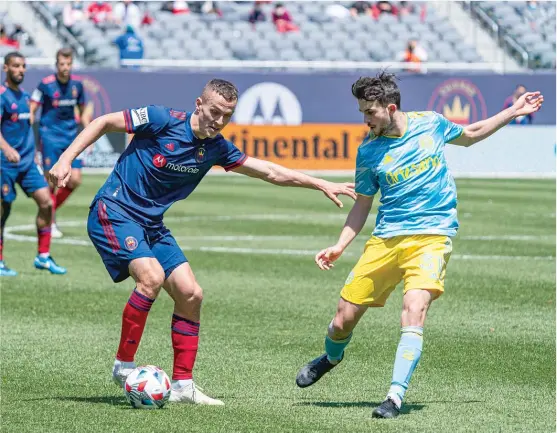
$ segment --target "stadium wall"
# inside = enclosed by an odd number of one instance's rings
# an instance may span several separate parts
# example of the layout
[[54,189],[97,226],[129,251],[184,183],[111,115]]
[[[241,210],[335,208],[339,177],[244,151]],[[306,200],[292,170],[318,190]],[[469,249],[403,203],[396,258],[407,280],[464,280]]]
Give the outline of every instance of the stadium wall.
[[[191,72],[148,72],[101,70],[80,70],[79,74],[84,82],[88,97],[96,116],[113,111],[152,104],[159,104],[190,111],[204,84],[216,76],[230,80],[239,87],[240,97],[232,123],[226,130],[226,136],[250,155],[275,161],[289,167],[305,170],[345,171],[353,169],[356,149],[366,131],[351,92],[351,84],[362,74],[342,72],[333,73],[315,72],[311,73]],[[474,74],[450,75],[437,73],[428,75],[401,74],[402,109],[408,111],[433,110],[441,113],[456,123],[469,124],[495,114],[502,109],[505,100],[520,83],[528,89],[542,91],[547,99],[556,94],[555,73],[539,74]],[[533,125],[509,127],[499,132],[487,142],[470,149],[447,148],[447,157],[455,173],[471,175],[555,175],[555,104],[550,100],[536,116]],[[123,136],[113,135],[99,142],[94,154],[85,158],[88,167],[109,168],[124,148],[127,140]],[[53,71],[34,69],[27,72],[25,85],[32,89],[45,75]]]

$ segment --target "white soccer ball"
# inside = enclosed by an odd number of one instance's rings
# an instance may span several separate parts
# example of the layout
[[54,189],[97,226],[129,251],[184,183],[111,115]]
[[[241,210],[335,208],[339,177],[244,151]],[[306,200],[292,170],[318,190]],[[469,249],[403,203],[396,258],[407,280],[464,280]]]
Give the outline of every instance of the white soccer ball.
[[169,399],[171,391],[171,385],[169,377],[161,368],[150,365],[138,367],[128,376],[124,386],[124,392],[127,399],[131,406],[138,409],[153,409],[162,408]]

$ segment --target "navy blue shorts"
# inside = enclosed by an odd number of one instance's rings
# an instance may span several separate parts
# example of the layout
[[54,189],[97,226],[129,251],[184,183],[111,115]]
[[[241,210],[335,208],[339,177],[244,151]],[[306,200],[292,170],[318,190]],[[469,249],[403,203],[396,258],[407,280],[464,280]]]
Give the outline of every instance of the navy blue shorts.
[[[52,138],[48,138],[43,135],[40,140],[40,145],[44,170],[49,171],[52,167],[59,159],[63,152],[69,147],[72,142],[72,140],[66,143]],[[71,168],[75,168],[80,169],[83,167],[83,161],[81,156],[80,156],[74,160],[71,165]]]
[[128,267],[130,262],[135,259],[145,257],[151,257],[156,258],[164,270],[166,280],[174,270],[183,263],[187,262],[187,259],[168,229],[163,225],[155,229],[147,229],[129,218],[122,215],[108,207],[102,200],[97,200],[90,209],[87,226],[89,237],[100,255],[107,270],[114,282],[121,282],[130,276]]
[[16,183],[20,185],[26,195],[30,196],[34,192],[42,188],[48,187],[48,184],[44,176],[42,169],[36,164],[33,161],[27,168],[23,169],[18,168],[16,164],[11,163],[3,165],[0,169],[0,180],[2,200],[8,203],[10,203],[14,201],[16,197]]

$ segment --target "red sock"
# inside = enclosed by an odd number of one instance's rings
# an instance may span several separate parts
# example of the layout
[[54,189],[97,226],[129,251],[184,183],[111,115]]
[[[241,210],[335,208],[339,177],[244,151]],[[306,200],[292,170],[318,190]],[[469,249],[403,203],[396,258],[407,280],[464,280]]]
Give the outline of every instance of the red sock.
[[143,295],[134,289],[123,311],[121,337],[116,359],[126,362],[133,362],[136,353],[141,339],[148,315],[154,300]]
[[49,253],[50,249],[51,237],[51,227],[50,226],[42,228],[37,227],[38,241],[38,253],[41,254],[45,253]]
[[171,334],[174,353],[174,360],[172,380],[177,380],[192,379],[192,374],[198,349],[199,331],[199,323],[188,320],[174,314],[172,318]]
[[54,203],[53,205],[54,209],[57,209],[62,206],[62,205],[73,191],[73,189],[70,189],[66,187],[62,187],[57,190],[57,191]]

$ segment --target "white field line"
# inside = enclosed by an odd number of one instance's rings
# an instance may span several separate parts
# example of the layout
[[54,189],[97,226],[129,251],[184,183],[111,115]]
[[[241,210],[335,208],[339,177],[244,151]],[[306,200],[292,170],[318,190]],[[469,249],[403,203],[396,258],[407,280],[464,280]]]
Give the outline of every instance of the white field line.
[[[185,251],[194,251],[224,253],[239,254],[254,254],[300,256],[309,256],[313,257],[317,251],[313,250],[295,249],[280,249],[237,247],[181,247]],[[464,260],[532,260],[536,261],[543,260],[555,260],[555,257],[549,256],[519,256],[497,255],[488,255],[452,254],[451,259]],[[32,224],[24,225],[5,227],[5,239],[23,242],[37,242],[36,236],[21,235],[16,233],[20,231],[32,230],[36,227]],[[92,246],[90,241],[81,239],[63,238],[61,239],[53,239],[53,243],[80,246]],[[73,227],[77,227],[85,225],[83,221],[65,221],[62,226]],[[192,239],[208,240],[206,236],[199,237],[185,237]],[[286,237],[276,236],[273,238],[280,238],[281,240],[285,238],[298,239],[302,237]],[[350,257],[358,255],[354,253],[348,252],[344,255]],[[216,236],[210,238],[216,240],[222,240],[223,237]],[[270,237],[260,236],[258,238],[268,240]],[[235,238],[237,237],[226,236],[223,238]]]

